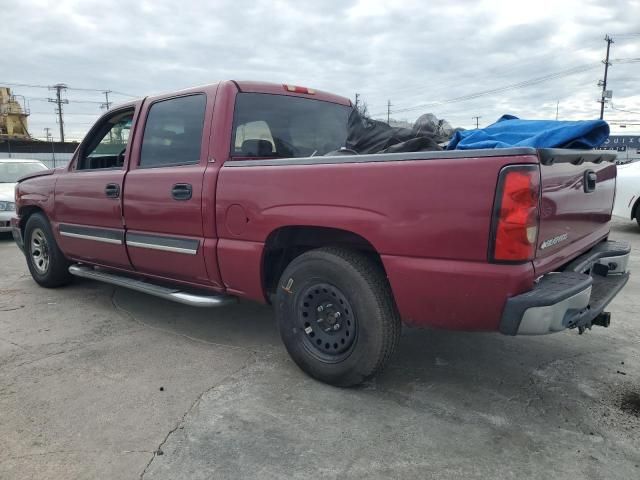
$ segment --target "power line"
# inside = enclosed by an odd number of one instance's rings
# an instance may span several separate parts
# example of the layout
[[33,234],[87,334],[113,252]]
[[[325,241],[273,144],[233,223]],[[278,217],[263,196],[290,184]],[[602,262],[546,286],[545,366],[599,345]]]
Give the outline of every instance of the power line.
[[[101,101],[95,101],[82,99],[78,100],[77,99],[73,99],[69,101],[72,103],[97,104],[99,105],[105,103]],[[48,101],[48,97],[32,97],[28,96],[24,98],[26,98],[33,101]],[[50,88],[54,89],[56,87],[54,86]]]
[[633,111],[619,108],[615,107],[612,102],[611,104],[611,108],[614,110],[623,112],[628,113],[635,114],[639,114],[640,116],[640,112]]
[[[511,90],[522,88],[560,78],[585,72],[598,67],[599,63],[587,64],[552,73],[542,76],[492,89],[487,90],[439,101],[431,102],[395,110],[394,113],[407,112],[452,103],[456,103],[471,100],[485,96],[500,93]],[[372,116],[378,116],[383,115],[383,113],[379,113]]]
[[[52,87],[47,85],[32,84],[12,82],[6,82],[0,81],[0,84],[10,86],[15,86],[31,88],[40,88],[49,89]],[[105,89],[101,89],[78,87],[71,87],[67,86],[67,90],[85,91],[92,92],[97,92],[104,93]],[[110,90],[110,93],[115,93],[113,94],[135,98],[139,97],[139,95],[135,95],[123,92]]]
[[[79,112],[74,113],[66,112],[65,111],[65,115],[70,116],[77,116],[81,115],[90,116],[98,116],[101,114],[99,113]],[[32,111],[30,113],[31,116],[36,115],[49,115],[53,112],[34,111],[36,112]]]

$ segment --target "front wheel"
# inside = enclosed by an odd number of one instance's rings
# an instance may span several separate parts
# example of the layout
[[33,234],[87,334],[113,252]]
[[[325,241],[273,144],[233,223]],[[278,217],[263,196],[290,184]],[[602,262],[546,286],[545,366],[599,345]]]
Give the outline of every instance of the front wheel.
[[68,271],[69,263],[56,243],[50,224],[46,217],[40,213],[35,213],[28,218],[25,228],[24,237],[25,254],[30,272],[34,280],[42,287],[53,288],[65,285],[71,281],[72,277]]
[[387,280],[381,267],[362,253],[336,248],[324,248],[307,252],[294,259],[287,267],[281,276],[276,295],[276,311],[280,333],[288,352],[300,368],[311,376],[323,382],[338,386],[351,386],[359,384],[380,372],[389,361],[398,343],[401,330],[401,322]]

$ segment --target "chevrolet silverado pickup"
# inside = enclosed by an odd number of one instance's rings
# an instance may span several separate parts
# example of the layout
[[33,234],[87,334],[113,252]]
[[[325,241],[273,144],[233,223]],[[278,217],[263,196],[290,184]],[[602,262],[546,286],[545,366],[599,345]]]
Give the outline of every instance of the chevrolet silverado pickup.
[[65,286],[74,276],[98,280],[194,306],[223,306],[240,298],[273,304],[281,337],[293,360],[310,376],[338,386],[356,385],[378,373],[388,362],[399,341],[402,324],[459,330],[494,331],[509,335],[545,334],[573,328],[581,333],[595,325],[608,326],[610,315],[603,310],[628,280],[629,245],[608,239],[616,179],[615,156],[603,151],[520,148],[410,152],[360,155],[344,148],[352,105],[349,99],[301,87],[251,82],[224,81],[216,84],[133,101],[110,110],[99,119],[80,144],[68,166],[26,176],[16,187],[16,215],[12,220],[14,238],[24,252],[33,279],[44,288]]

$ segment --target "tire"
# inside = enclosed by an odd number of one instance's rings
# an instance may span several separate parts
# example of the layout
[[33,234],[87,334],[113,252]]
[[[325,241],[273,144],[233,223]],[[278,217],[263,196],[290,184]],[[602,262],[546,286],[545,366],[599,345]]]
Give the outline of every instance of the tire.
[[36,212],[28,218],[24,233],[24,244],[27,263],[32,277],[40,286],[48,288],[56,288],[71,283],[72,277],[68,270],[70,263],[59,248],[55,240],[50,224],[45,215]]
[[290,356],[301,369],[312,377],[328,384],[345,387],[358,385],[382,371],[388,363],[398,344],[401,331],[401,323],[389,285],[382,269],[373,261],[361,253],[339,248],[322,248],[304,253],[293,260],[285,269],[278,284],[275,305],[280,335]]

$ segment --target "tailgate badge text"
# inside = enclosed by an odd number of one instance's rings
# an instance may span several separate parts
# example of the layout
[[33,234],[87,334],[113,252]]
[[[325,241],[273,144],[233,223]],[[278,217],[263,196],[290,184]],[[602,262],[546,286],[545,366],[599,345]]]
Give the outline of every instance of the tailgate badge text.
[[556,245],[568,239],[568,235],[569,234],[565,233],[563,234],[562,234],[546,240],[541,244],[540,249],[545,249],[552,246]]

